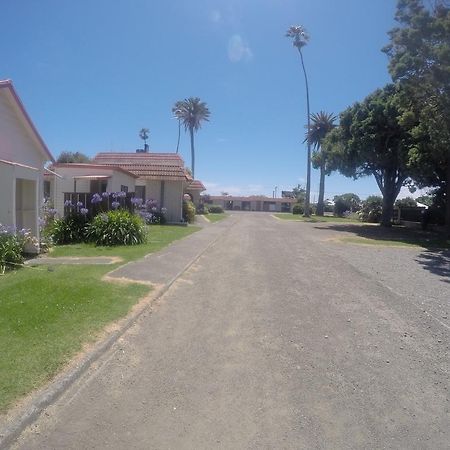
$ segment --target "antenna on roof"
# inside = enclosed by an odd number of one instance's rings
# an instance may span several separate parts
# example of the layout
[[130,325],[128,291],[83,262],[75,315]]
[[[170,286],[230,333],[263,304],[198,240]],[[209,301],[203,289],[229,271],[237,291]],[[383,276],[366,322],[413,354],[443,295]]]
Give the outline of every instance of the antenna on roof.
[[149,136],[149,129],[147,128],[142,128],[139,133],[139,137],[144,140],[144,149],[138,149],[137,148],[136,153],[148,153],[149,151],[149,145],[147,144],[147,140]]

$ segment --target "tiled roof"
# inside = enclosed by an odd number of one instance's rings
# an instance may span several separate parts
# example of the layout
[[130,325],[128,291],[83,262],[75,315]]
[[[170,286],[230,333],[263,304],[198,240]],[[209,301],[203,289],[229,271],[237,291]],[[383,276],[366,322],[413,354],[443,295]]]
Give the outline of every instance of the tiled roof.
[[104,165],[111,165],[120,167],[134,174],[140,178],[150,180],[185,180],[189,181],[192,179],[185,173],[184,162],[179,155],[172,153],[125,153],[104,152],[96,154],[93,162]]
[[198,180],[194,180],[189,184],[188,189],[205,191],[206,189],[202,182]]
[[264,196],[210,196],[211,201],[212,200],[237,201],[263,201],[281,203],[296,203],[297,201],[296,199],[288,198],[275,198]]
[[100,164],[94,163],[56,163],[49,167],[51,170],[55,168],[74,168],[99,169],[104,169],[115,170],[123,173],[134,178],[139,178],[135,174],[129,171],[124,168],[117,165]]

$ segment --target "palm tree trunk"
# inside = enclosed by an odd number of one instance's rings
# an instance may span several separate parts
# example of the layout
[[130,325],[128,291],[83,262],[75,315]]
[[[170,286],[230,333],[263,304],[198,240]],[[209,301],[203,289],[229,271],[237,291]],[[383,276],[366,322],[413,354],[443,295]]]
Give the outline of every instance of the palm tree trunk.
[[194,140],[194,131],[192,127],[189,128],[190,132],[191,150],[191,166],[192,176],[194,180],[195,178],[195,159]]
[[319,193],[317,206],[316,213],[317,216],[323,216],[324,214],[324,200],[325,178],[325,169],[323,165],[321,165],[320,168],[320,178]]
[[179,150],[180,139],[181,127],[181,122],[179,118],[178,120],[178,137],[177,141],[176,154],[178,154]]
[[305,81],[306,90],[307,108],[307,171],[306,190],[305,207],[303,217],[310,217],[310,201],[311,179],[311,153],[310,130],[310,114],[309,93],[308,80],[305,67],[302,53],[300,47],[297,47],[300,54],[301,60]]

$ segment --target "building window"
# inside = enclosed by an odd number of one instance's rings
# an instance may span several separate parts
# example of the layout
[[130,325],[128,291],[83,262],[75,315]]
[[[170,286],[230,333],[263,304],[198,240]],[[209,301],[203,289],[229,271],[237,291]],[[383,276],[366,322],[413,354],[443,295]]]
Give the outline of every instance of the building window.
[[121,192],[129,193],[128,192],[128,186],[122,185],[121,186],[121,190],[120,188]]
[[49,199],[51,194],[50,181],[44,181],[43,188],[44,199]]
[[141,198],[144,202],[146,199],[145,186],[135,186],[135,197],[137,198]]

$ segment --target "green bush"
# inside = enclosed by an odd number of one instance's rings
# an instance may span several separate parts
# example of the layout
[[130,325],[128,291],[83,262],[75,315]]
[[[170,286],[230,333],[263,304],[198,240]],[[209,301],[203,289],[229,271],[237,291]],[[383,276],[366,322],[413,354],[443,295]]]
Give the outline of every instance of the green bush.
[[23,252],[25,241],[24,233],[17,233],[13,230],[0,224],[0,273],[3,274],[6,269],[16,268],[19,265],[23,263]]
[[215,214],[224,213],[224,210],[222,206],[218,205],[209,205],[208,210],[209,208],[209,212]]
[[87,227],[89,223],[87,217],[74,211],[63,218],[55,219],[51,225],[49,225],[48,233],[54,243],[60,245],[81,242],[86,240]]
[[200,204],[196,211],[197,214],[208,215],[210,211],[208,205],[203,203],[204,204]]
[[377,223],[381,221],[382,211],[382,198],[379,196],[369,196],[363,203],[362,207],[359,213],[359,216],[362,221],[367,222],[373,223]]
[[183,203],[183,218],[185,222],[192,223],[195,221],[195,217],[196,211],[195,206],[192,201],[188,200],[184,200]]
[[87,237],[97,245],[111,246],[118,245],[134,245],[146,242],[146,231],[144,222],[141,217],[124,210],[116,210],[105,213],[98,214],[89,225],[87,229]]
[[300,215],[304,213],[304,208],[301,204],[297,203],[293,205],[292,212],[292,213],[296,215]]

